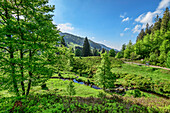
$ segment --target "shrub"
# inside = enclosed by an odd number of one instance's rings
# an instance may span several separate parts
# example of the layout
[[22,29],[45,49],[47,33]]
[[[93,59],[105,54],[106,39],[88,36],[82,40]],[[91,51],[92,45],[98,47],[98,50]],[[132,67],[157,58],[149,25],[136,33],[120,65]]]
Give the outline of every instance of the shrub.
[[71,96],[76,94],[75,87],[74,89],[75,85],[74,87],[72,80],[67,87],[67,91],[70,96]]
[[136,98],[137,97],[141,97],[141,93],[139,89],[135,89],[134,92],[134,97]]

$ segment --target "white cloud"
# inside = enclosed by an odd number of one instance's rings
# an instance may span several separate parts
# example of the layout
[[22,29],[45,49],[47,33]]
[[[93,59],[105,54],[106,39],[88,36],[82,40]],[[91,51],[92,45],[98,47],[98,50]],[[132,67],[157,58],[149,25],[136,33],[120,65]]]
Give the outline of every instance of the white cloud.
[[125,17],[127,14],[125,11],[123,15],[121,13],[120,18],[125,18]]
[[153,19],[157,16],[155,15],[159,15],[163,14],[163,9],[164,9],[169,6],[170,6],[170,0],[162,0],[159,4],[159,5],[155,11],[153,12],[150,11],[146,13],[144,13],[139,16],[135,19],[135,21],[141,23],[142,25],[142,27],[141,26],[139,27],[139,25],[136,25],[134,29],[133,28],[133,33],[140,31],[139,30],[139,29],[137,31],[137,27],[138,28],[142,29],[141,28],[145,28],[147,23],[150,25],[154,24],[153,23]]
[[120,18],[124,18],[124,16],[122,15],[120,15]]
[[170,0],[162,0],[159,4],[158,8],[156,9],[159,10],[164,9],[169,6],[170,6]]
[[142,18],[144,15],[144,13],[142,14],[137,18],[135,20],[136,22],[140,22]]
[[133,33],[139,33],[141,29],[141,25],[136,25],[135,28],[132,29]]
[[124,33],[120,33],[120,36],[123,37],[124,35]]
[[125,18],[121,21],[124,22],[129,20],[129,17]]
[[125,28],[124,31],[126,31],[130,29],[131,28]]
[[[95,38],[96,37],[92,37],[88,39],[94,40]],[[81,36],[80,35],[80,37],[81,37]]]
[[58,26],[57,27],[61,30],[59,31],[66,32],[74,30],[74,26],[73,28],[71,23],[66,23],[64,24],[58,24]]
[[95,39],[95,37],[90,38],[93,39]]

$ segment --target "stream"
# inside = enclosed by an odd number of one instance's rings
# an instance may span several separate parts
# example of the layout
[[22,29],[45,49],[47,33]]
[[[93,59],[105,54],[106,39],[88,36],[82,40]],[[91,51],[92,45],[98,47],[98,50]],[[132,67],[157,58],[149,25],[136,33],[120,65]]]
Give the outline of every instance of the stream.
[[[95,89],[103,89],[101,88],[100,88],[94,85],[90,84],[86,84],[83,82],[79,82],[75,79],[72,79],[73,82],[75,83],[82,84],[90,86]],[[63,79],[62,77],[62,80],[66,81],[64,80],[69,80],[71,79]]]
[[[90,86],[95,89],[103,89],[101,88],[100,88],[92,84],[88,84],[81,81],[80,82],[75,79],[66,78],[54,77],[50,77],[53,78],[62,79],[63,81],[68,80],[72,80],[74,83],[83,84],[87,86]],[[135,90],[132,88],[133,89],[123,88],[123,86],[118,86],[117,88],[113,88],[115,89],[108,91],[110,92],[123,93],[127,91],[128,90]],[[169,97],[164,95],[159,94],[154,92],[150,92],[145,90],[141,90],[144,92],[155,95],[161,97],[169,99]]]

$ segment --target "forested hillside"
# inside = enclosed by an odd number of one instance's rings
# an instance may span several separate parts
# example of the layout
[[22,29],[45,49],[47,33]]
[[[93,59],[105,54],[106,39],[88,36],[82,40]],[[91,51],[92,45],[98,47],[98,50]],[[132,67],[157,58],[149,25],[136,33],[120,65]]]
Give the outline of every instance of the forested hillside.
[[[67,33],[60,33],[61,36],[64,36],[65,41],[69,47],[73,47],[74,49],[75,46],[79,46],[82,47],[84,42],[84,38],[77,36]],[[90,40],[89,41],[90,46],[94,49],[95,48],[99,50],[101,50],[103,48],[107,50],[108,50],[112,49],[102,44],[96,43]],[[119,51],[117,50],[115,49],[115,51]]]
[[[133,45],[131,41],[126,45],[126,49],[124,51],[122,46],[122,52],[118,53],[123,55],[122,56],[122,58],[123,57],[129,59],[144,59],[145,62],[149,62],[154,65],[165,66],[166,66],[166,62],[167,58],[170,53],[170,13],[168,8],[166,8],[166,10],[164,13],[162,18],[159,18],[158,14],[156,18],[155,17],[155,21],[154,25],[151,25],[147,24],[145,29],[144,30],[143,28],[137,37],[135,45],[134,43]],[[116,57],[121,57],[120,55]]]

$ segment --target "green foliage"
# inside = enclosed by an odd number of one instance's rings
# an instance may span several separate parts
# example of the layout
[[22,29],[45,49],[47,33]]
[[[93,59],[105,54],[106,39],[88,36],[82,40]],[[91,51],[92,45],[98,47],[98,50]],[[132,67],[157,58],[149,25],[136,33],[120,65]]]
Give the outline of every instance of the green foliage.
[[[77,36],[67,33],[60,33],[61,36],[64,36],[65,42],[66,42],[68,47],[70,47],[75,48],[73,47],[78,46],[83,47],[84,39],[84,38]],[[90,40],[88,40],[90,45],[93,49],[96,48],[97,49],[101,49],[101,44],[99,44]]]
[[135,89],[134,92],[134,97],[141,97],[141,93],[139,89]]
[[[166,8],[166,12],[165,10],[162,20],[157,14],[157,16],[155,20],[156,21],[154,25],[149,27],[149,24],[146,25],[146,29],[144,30],[143,28],[137,37],[136,44],[132,45],[129,41],[129,43],[127,46],[125,51],[124,52],[124,58],[130,59],[129,58],[131,57],[132,60],[131,54],[133,56],[135,55],[135,58],[133,59],[147,59],[149,58],[152,65],[154,65],[165,66],[166,58],[167,54],[170,49],[170,28],[169,30],[170,22],[170,15],[169,10],[170,9]],[[132,54],[133,51],[135,54]]]
[[156,62],[158,60],[158,56],[154,53],[153,52],[150,56],[150,59],[148,59],[152,62]]
[[107,88],[114,87],[114,83],[115,79],[114,75],[112,74],[110,70],[111,70],[111,64],[109,60],[109,58],[107,52],[105,52],[105,53],[101,55],[102,61],[101,59],[101,63],[97,70],[96,75],[96,77],[99,79],[99,83],[102,85],[104,90]]
[[67,46],[64,39],[64,36],[61,36],[61,40],[60,44],[64,46]]
[[136,43],[137,42],[140,40],[144,40],[143,39],[145,35],[144,29],[141,29],[141,30],[138,36],[137,37]]
[[41,85],[41,88],[44,90],[48,90],[48,86],[47,88],[46,83],[45,83]]
[[166,32],[168,29],[167,30],[168,26],[168,23],[170,19],[170,15],[169,8],[167,7],[163,15],[162,21],[161,24],[161,30],[162,32]]
[[162,64],[166,61],[167,57],[165,52],[162,52],[159,57],[159,60],[161,64]]
[[116,58],[123,58],[123,56],[121,52],[118,52],[115,57]]
[[76,49],[75,54],[75,56],[82,56],[82,53],[80,49]]
[[96,48],[94,48],[93,51],[93,56],[98,56],[99,54]]
[[[70,53],[68,57],[67,67],[68,71],[73,71],[75,68],[75,61],[73,57],[75,55],[71,53],[71,47],[70,49]],[[63,63],[63,65],[64,65],[64,64]]]
[[161,95],[169,96],[169,92],[168,94],[170,87],[169,82],[168,82],[170,78],[169,79],[169,74],[170,74],[168,70],[164,70],[148,67],[133,65],[124,64],[122,67],[123,68],[113,68],[112,71],[115,72],[115,76],[118,77],[116,84],[120,84],[126,87],[128,86],[129,87],[137,88],[142,90],[155,92]]
[[[0,111],[3,112],[11,112],[9,111],[18,112],[27,112],[25,113],[34,112],[39,112],[37,113],[44,112],[55,112],[59,113],[68,112],[68,113],[75,112],[92,112],[96,113],[103,112],[111,112],[115,113],[120,112],[127,112],[138,113],[139,111],[146,112],[146,113],[150,111],[151,112],[158,112],[161,110],[159,109],[158,109],[150,107],[145,107],[141,105],[133,104],[130,102],[126,102],[122,101],[119,97],[115,96],[108,98],[110,97],[102,98],[97,98],[91,97],[87,98],[79,97],[71,97],[61,96],[59,95],[57,96],[53,94],[50,94],[46,95],[32,95],[27,97],[23,97],[19,99],[22,102],[22,107],[15,107],[14,111],[12,108],[14,105],[14,104],[18,99],[17,99],[13,97],[0,99]],[[166,112],[168,110],[166,109],[162,112]]]
[[[50,6],[46,4],[48,4],[48,0],[44,1],[32,1],[30,5],[30,1],[9,1],[11,2],[5,0],[0,2],[0,7],[1,5],[0,12],[6,15],[2,19],[2,15],[0,18],[2,24],[0,24],[0,37],[0,73],[3,73],[3,76],[1,76],[0,82],[4,84],[0,84],[0,90],[8,89],[9,90],[15,92],[17,96],[23,95],[28,95],[30,90],[32,86],[41,85],[50,78],[57,69],[55,64],[58,62],[59,54],[63,53],[57,46],[60,39],[59,36],[59,32],[56,27],[52,22],[53,15],[49,14],[54,11],[54,6]],[[16,17],[12,15],[17,15]]]
[[101,98],[105,98],[106,96],[107,95],[102,92],[99,92],[98,97]]
[[67,87],[67,91],[70,96],[75,95],[76,94],[75,87],[73,84],[72,80]]
[[167,56],[166,65],[169,69],[170,67],[170,51],[169,51]]
[[84,57],[89,56],[91,56],[91,48],[87,38],[87,36],[84,41],[83,47],[82,54]]
[[111,57],[115,57],[115,50],[113,49],[112,48],[109,52],[109,56]]
[[126,50],[124,50],[124,58],[130,58],[130,55],[133,50],[133,48],[131,40],[130,40],[127,46],[126,45]]

